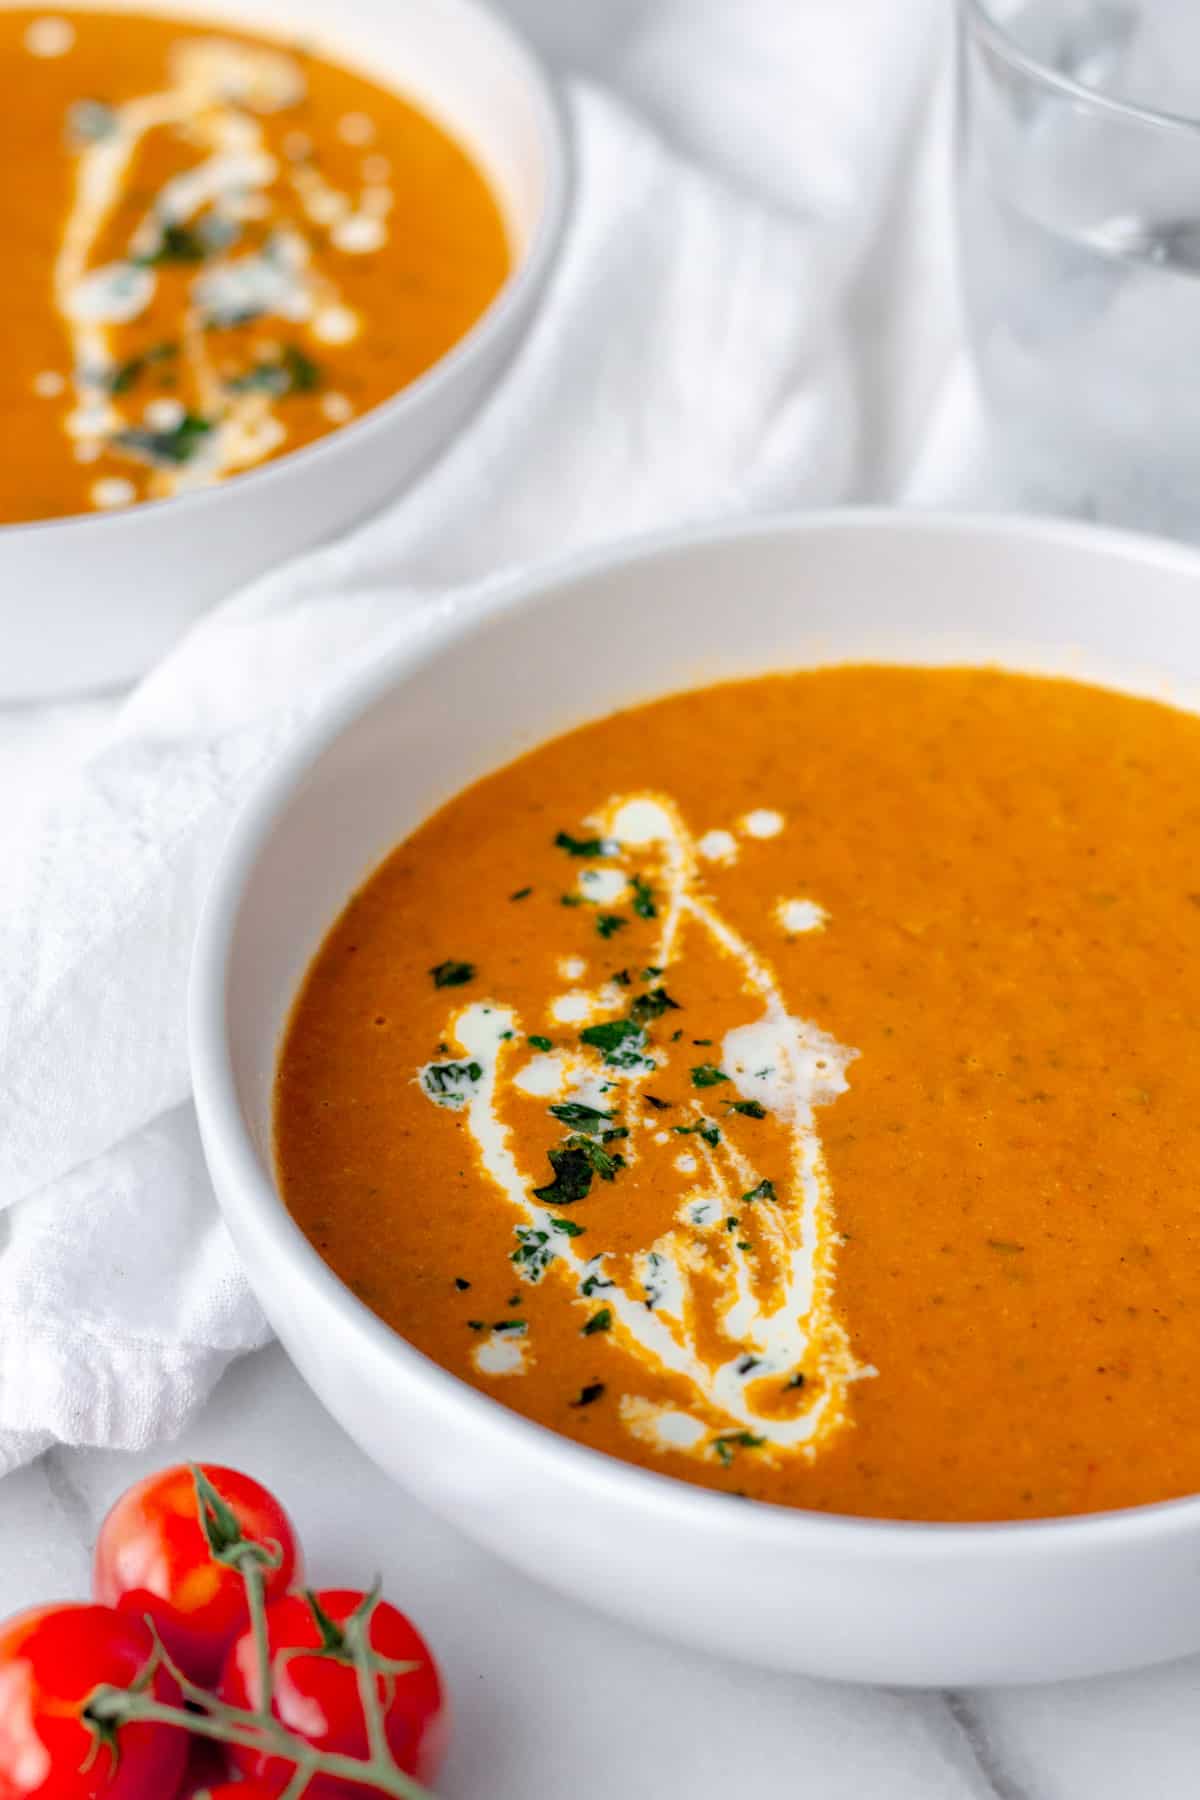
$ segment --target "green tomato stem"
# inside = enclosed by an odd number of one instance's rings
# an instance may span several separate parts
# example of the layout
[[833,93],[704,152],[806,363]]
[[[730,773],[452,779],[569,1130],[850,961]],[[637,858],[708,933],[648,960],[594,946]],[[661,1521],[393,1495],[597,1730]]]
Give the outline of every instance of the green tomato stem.
[[266,1618],[265,1583],[262,1568],[257,1559],[248,1558],[240,1565],[245,1589],[249,1616],[254,1636],[258,1674],[259,1698],[258,1712],[264,1721],[272,1719],[273,1699],[273,1671],[269,1635]]
[[136,1723],[155,1723],[175,1727],[207,1740],[277,1758],[294,1764],[307,1781],[319,1774],[374,1789],[397,1800],[435,1800],[433,1794],[394,1766],[385,1743],[382,1756],[373,1754],[365,1760],[340,1753],[316,1750],[274,1718],[264,1721],[259,1715],[226,1705],[211,1695],[203,1695],[204,1713],[195,1713],[157,1700],[147,1694],[112,1687],[99,1689],[88,1702],[87,1711],[94,1722],[120,1726]]

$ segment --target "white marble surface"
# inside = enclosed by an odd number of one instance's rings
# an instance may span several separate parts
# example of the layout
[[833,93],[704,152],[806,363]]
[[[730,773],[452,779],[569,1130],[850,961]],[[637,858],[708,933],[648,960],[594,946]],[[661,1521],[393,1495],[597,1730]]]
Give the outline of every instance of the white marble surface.
[[138,1454],[58,1450],[0,1483],[0,1612],[86,1592],[94,1533],[109,1503],[136,1476],[181,1454],[243,1466],[277,1489],[293,1513],[318,1581],[362,1583],[381,1572],[388,1597],[410,1611],[430,1637],[450,1682],[456,1715],[453,1749],[439,1790],[446,1800],[811,1800],[1125,1800],[1193,1800],[1200,1789],[1200,1662],[1091,1683],[986,1694],[899,1693],[812,1682],[733,1666],[644,1637],[542,1590],[483,1553],[409,1499],[371,1466],[309,1394],[280,1350],[271,1348],[236,1367],[177,1445]]

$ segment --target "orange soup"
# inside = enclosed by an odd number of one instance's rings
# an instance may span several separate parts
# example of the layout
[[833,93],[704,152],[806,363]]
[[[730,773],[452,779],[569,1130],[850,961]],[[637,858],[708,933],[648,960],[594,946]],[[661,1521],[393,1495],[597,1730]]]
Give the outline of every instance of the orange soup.
[[1190,1399],[1200,1328],[1200,718],[1093,687],[991,672],[858,666],[766,678],[677,695],[582,727],[477,782],[417,829],[357,891],[316,957],[289,1024],[277,1078],[276,1153],[286,1203],[326,1261],[369,1306],[434,1360],[505,1405],[596,1450],[714,1489],[817,1510],[923,1520],[1017,1519],[1126,1506],[1200,1491],[1200,1433]]
[[0,161],[10,175],[0,186],[0,240],[5,245],[7,346],[0,372],[0,405],[7,427],[7,453],[0,461],[0,523],[111,508],[211,484],[310,442],[377,405],[434,363],[467,331],[499,289],[510,266],[504,226],[489,186],[466,152],[429,118],[396,94],[305,49],[160,16],[80,11],[52,14],[0,8]]

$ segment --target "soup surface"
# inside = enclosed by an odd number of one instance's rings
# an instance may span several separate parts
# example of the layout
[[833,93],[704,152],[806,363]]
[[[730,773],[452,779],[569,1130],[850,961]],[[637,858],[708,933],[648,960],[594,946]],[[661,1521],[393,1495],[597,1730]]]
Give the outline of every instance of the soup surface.
[[277,1156],[286,1201],[324,1258],[375,1311],[443,1366],[502,1402],[585,1444],[694,1482],[797,1506],[919,1520],[1016,1519],[1122,1506],[1200,1491],[1200,1433],[1191,1396],[1200,1332],[1200,718],[1095,688],[986,671],[862,667],[771,677],[683,694],[585,726],[492,774],[436,812],[369,878],[330,933],[305,982],[284,1042],[277,1084]]
[[469,328],[499,289],[510,264],[503,222],[486,181],[461,147],[427,117],[393,93],[304,49],[159,16],[78,11],[52,15],[0,6],[0,162],[10,175],[0,186],[0,241],[5,249],[7,346],[0,368],[0,407],[8,432],[0,464],[0,523],[115,507],[208,485],[317,438],[390,396],[437,360]]

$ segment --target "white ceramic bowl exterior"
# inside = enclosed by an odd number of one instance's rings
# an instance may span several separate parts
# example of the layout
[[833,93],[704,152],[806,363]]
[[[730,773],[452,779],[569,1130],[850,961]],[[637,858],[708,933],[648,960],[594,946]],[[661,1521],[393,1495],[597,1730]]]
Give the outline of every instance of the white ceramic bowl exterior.
[[559,1438],[462,1384],[391,1332],[342,1286],[293,1224],[275,1193],[269,1149],[272,1076],[281,1030],[303,971],[351,890],[399,838],[466,783],[544,738],[615,707],[724,676],[864,658],[936,664],[969,661],[1088,677],[1200,708],[1200,557],[1168,546],[1070,525],[841,513],[666,540],[569,566],[376,661],[309,730],[244,812],[223,857],[198,940],[192,987],[192,1050],[199,1117],[216,1188],[248,1272],[289,1352],[318,1395],[371,1456],[430,1504],[527,1572],[619,1616],[718,1653],[825,1676],[888,1683],[969,1685],[1079,1676],[1200,1650],[1200,1499],[1043,1524],[936,1526],[844,1519],[737,1501],[638,1470]]
[[0,702],[101,688],[131,679],[156,659],[203,610],[248,579],[352,525],[400,491],[443,449],[493,384],[527,325],[559,241],[569,185],[564,121],[548,78],[517,37],[476,0],[295,0],[289,0],[283,23],[278,0],[81,0],[113,10],[153,11],[306,41],[412,98],[472,151],[502,204],[515,262],[504,288],[467,336],[423,376],[363,418],[290,455],[206,491],[117,512],[0,528]]

